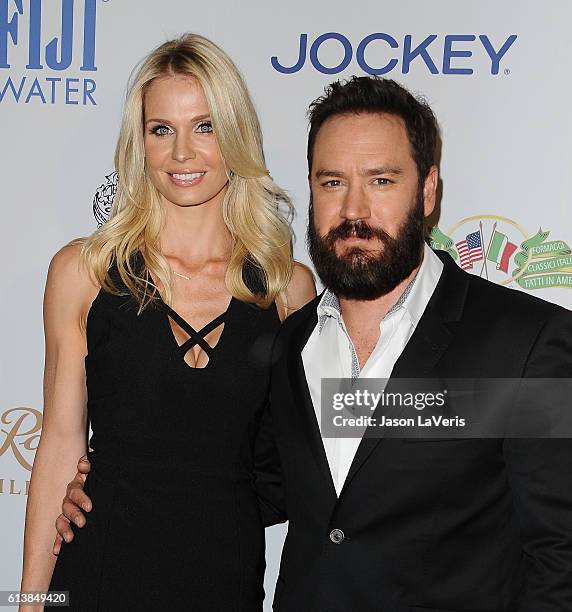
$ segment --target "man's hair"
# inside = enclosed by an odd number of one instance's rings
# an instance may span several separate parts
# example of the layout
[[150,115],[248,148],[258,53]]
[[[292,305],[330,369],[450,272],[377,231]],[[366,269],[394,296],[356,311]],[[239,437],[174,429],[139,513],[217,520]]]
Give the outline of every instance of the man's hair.
[[394,81],[376,76],[354,76],[346,81],[336,81],[327,87],[323,96],[318,98],[310,105],[308,114],[310,123],[307,154],[309,174],[311,172],[315,140],[320,129],[324,122],[332,116],[363,113],[386,113],[398,116],[404,121],[414,160],[417,166],[419,181],[424,180],[435,161],[438,133],[438,126],[434,113],[423,98],[414,96],[406,89]]

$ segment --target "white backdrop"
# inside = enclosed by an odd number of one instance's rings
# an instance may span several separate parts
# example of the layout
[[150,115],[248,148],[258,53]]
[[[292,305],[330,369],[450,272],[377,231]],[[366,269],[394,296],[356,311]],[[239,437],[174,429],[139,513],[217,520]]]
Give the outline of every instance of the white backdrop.
[[[476,231],[484,251],[471,272],[571,307],[572,272],[569,170],[572,166],[572,122],[570,110],[572,40],[569,35],[572,12],[570,0],[533,1],[369,0],[315,2],[256,0],[240,3],[218,0],[201,3],[177,0],[0,0],[0,104],[2,155],[1,326],[0,373],[0,591],[19,588],[23,523],[30,469],[41,426],[43,349],[41,307],[46,271],[51,256],[71,238],[93,232],[96,226],[92,204],[97,189],[101,208],[111,187],[102,187],[113,170],[113,154],[127,78],[135,63],[156,45],[187,30],[209,36],[231,55],[245,75],[263,125],[267,163],[275,180],[292,194],[296,205],[296,258],[308,262],[304,240],[308,196],[305,151],[307,105],[334,79],[376,68],[413,90],[425,94],[440,120],[443,142],[441,168],[443,193],[437,240],[457,255],[461,242]],[[280,527],[269,530],[267,587],[271,596],[284,529]],[[299,61],[301,43],[306,50]]]

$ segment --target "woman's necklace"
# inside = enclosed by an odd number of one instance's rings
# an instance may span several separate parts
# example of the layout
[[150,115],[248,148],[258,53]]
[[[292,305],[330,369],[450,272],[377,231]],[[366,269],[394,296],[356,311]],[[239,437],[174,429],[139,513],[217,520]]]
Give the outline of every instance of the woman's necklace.
[[188,281],[191,281],[191,277],[184,275],[175,271],[171,268],[171,270],[175,275],[180,277]]
[[169,263],[169,266],[173,274],[186,280],[189,281],[193,280],[193,276],[194,277],[201,273],[207,264],[209,262],[205,262],[197,271],[192,277],[175,271]]

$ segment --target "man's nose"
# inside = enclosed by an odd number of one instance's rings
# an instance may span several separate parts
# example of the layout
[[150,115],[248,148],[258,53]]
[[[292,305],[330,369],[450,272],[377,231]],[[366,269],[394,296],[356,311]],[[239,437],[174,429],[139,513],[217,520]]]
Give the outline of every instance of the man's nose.
[[340,216],[341,218],[353,221],[363,219],[368,219],[371,215],[371,211],[367,196],[359,186],[354,186],[350,185],[346,191],[340,211]]

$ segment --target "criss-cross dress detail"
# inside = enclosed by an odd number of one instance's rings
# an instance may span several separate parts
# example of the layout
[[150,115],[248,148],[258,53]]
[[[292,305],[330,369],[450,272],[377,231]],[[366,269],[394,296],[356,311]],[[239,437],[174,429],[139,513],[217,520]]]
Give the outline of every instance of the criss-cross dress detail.
[[197,331],[182,317],[173,309],[168,305],[163,302],[163,306],[167,312],[168,316],[174,320],[178,324],[181,329],[187,333],[189,337],[186,341],[179,345],[179,352],[184,359],[189,350],[198,344],[205,352],[210,359],[211,356],[218,343],[213,347],[205,340],[205,336],[224,323],[229,309],[219,315]]

